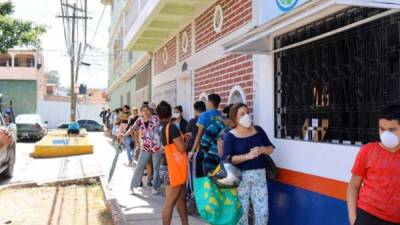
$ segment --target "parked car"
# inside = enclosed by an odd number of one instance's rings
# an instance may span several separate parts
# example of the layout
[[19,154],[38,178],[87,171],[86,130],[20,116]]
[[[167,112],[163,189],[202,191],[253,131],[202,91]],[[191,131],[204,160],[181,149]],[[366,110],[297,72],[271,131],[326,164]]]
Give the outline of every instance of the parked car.
[[56,127],[59,129],[67,129],[68,127],[68,123],[61,123]]
[[103,131],[104,129],[103,125],[98,122],[94,120],[88,119],[81,119],[77,121],[80,126],[80,128],[83,128],[87,130],[88,131]]
[[[90,132],[95,131],[103,131],[104,128],[103,125],[98,122],[94,120],[88,119],[81,119],[77,121],[80,127],[81,128],[85,129]],[[62,123],[57,126],[58,129],[68,129],[68,123]]]
[[0,176],[8,178],[12,177],[13,173],[14,166],[16,158],[16,142],[17,130],[15,124],[11,123],[10,124],[6,124],[2,115],[0,111],[0,128],[6,129],[8,132],[12,134],[12,143],[5,148],[4,149],[0,149]]
[[47,125],[47,121],[43,122],[41,116],[36,114],[21,114],[16,117],[17,134],[18,140],[26,139],[30,139],[39,140],[44,137],[47,133],[48,132]]

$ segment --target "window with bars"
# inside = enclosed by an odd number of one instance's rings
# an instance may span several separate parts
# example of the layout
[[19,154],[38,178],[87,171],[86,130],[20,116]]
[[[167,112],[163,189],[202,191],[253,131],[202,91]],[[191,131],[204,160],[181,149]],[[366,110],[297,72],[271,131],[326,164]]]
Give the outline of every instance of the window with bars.
[[[395,14],[314,42],[280,52],[275,54],[275,137],[280,138],[317,141],[330,143],[360,145],[371,141],[378,140],[378,115],[381,109],[387,105],[400,102],[400,14]],[[383,11],[382,10],[366,8],[351,8],[283,35],[275,38],[275,47],[280,48],[335,29]]]

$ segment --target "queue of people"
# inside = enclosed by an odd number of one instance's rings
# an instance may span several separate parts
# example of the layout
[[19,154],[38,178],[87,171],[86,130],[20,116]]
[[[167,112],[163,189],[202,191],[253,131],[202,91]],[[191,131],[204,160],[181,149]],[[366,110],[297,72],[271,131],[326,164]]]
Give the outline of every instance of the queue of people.
[[[114,110],[104,109],[101,116],[106,126],[106,135],[112,138],[113,142],[117,148],[124,148],[127,152],[128,166],[132,166],[136,162],[129,189],[133,195],[139,193],[136,189],[143,186],[142,177],[147,174],[147,186],[151,187],[154,195],[158,194],[163,183],[166,187],[165,191],[166,195],[165,206],[163,212],[163,224],[170,224],[173,210],[175,206],[183,224],[188,224],[187,195],[186,184],[193,181],[187,177],[189,173],[185,173],[185,182],[172,185],[170,182],[176,178],[170,177],[166,182],[159,174],[161,165],[166,165],[169,176],[183,171],[170,171],[176,169],[168,156],[167,146],[173,145],[177,152],[185,155],[189,170],[195,169],[193,177],[203,177],[212,172],[227,155],[232,155],[232,163],[237,165],[244,173],[244,179],[251,179],[255,176],[262,174],[263,160],[262,154],[272,154],[273,147],[264,131],[259,127],[253,127],[246,110],[246,105],[228,105],[220,113],[219,108],[221,100],[220,96],[216,94],[209,94],[207,103],[199,101],[193,105],[195,116],[188,121],[183,117],[183,106],[172,107],[169,103],[162,101],[157,106],[153,103],[144,102],[140,109],[134,108],[130,109],[127,105]],[[238,187],[239,194],[244,210],[248,210],[250,200],[256,206],[255,217],[256,224],[264,224],[268,218],[267,190],[265,174],[264,176],[263,185],[253,182],[249,182]],[[247,224],[248,213],[244,213],[240,224]],[[248,143],[252,147],[247,149]],[[260,198],[256,194],[265,196]],[[258,192],[253,190],[262,190]],[[235,143],[239,140],[239,144]]]
[[[209,94],[207,103],[199,101],[194,104],[195,117],[187,121],[183,116],[182,106],[172,107],[169,103],[162,101],[157,105],[145,102],[139,110],[134,107],[130,113],[128,106],[112,111],[106,109],[104,115],[107,128],[106,134],[113,138],[118,147],[123,143],[127,152],[130,167],[134,164],[133,149],[137,151],[137,164],[133,174],[130,189],[133,194],[137,194],[136,189],[142,185],[142,178],[146,167],[147,173],[147,185],[153,188],[152,194],[158,194],[163,183],[166,187],[165,191],[166,197],[162,218],[164,225],[171,224],[172,212],[176,207],[182,224],[188,224],[187,193],[187,184],[192,182],[189,171],[195,168],[194,177],[214,176],[223,163],[227,162],[240,171],[240,182],[234,187],[243,213],[235,224],[245,225],[249,224],[249,210],[252,205],[252,221],[257,225],[264,225],[268,224],[269,211],[268,207],[267,166],[269,156],[273,153],[275,148],[262,128],[253,123],[248,106],[241,103],[226,106],[223,110],[219,112],[221,97],[215,94]],[[348,188],[347,201],[348,205],[349,219],[351,225],[399,225],[399,203],[394,197],[400,188],[400,183],[395,178],[398,164],[392,163],[399,154],[400,142],[400,105],[393,105],[384,109],[379,119],[379,126],[380,142],[372,143],[363,146],[357,157],[352,171],[353,175]]]

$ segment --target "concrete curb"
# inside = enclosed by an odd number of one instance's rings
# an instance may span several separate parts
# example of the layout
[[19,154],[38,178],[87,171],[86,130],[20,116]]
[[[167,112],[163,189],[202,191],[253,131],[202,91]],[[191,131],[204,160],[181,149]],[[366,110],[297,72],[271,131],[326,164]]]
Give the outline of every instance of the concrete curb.
[[6,185],[0,187],[0,192],[7,189],[24,188],[29,188],[45,186],[53,186],[58,185],[62,186],[77,185],[81,185],[97,183],[101,185],[101,188],[103,192],[107,208],[110,212],[112,223],[112,225],[128,225],[124,215],[118,202],[115,198],[113,198],[111,194],[108,190],[106,186],[107,182],[104,178],[105,177],[96,176],[92,177],[80,178],[74,179],[58,180],[42,182],[34,182],[22,183]]
[[71,179],[59,180],[51,180],[40,182],[35,182],[17,183],[6,185],[0,187],[0,191],[8,189],[19,188],[29,188],[33,187],[50,186],[58,185],[62,186],[77,185],[82,185],[94,183],[100,183],[100,179],[97,175],[92,177],[80,178]]
[[112,194],[111,193],[107,188],[107,182],[104,176],[100,177],[99,177],[102,188],[106,201],[107,208],[108,208],[111,214],[112,220],[112,225],[128,225],[128,223],[116,198],[113,198]]

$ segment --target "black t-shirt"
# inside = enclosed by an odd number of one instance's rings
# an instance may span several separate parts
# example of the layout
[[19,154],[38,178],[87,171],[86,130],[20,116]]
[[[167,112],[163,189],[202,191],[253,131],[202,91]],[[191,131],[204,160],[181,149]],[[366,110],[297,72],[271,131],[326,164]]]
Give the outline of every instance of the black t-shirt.
[[[172,144],[174,139],[181,136],[180,130],[175,125],[171,123],[170,128],[169,140],[169,144]],[[162,124],[163,128],[162,129],[161,141],[164,147],[166,144],[167,146],[166,131],[167,124]]]
[[140,116],[136,116],[134,117],[129,119],[128,125],[125,132],[126,132],[131,128],[129,127],[133,126],[136,121],[139,117]]
[[188,122],[184,119],[182,118],[179,125],[180,127],[180,129],[182,133],[186,133],[187,125],[188,127]]
[[105,116],[107,120],[108,119],[109,119],[111,115],[111,112],[106,112]]

